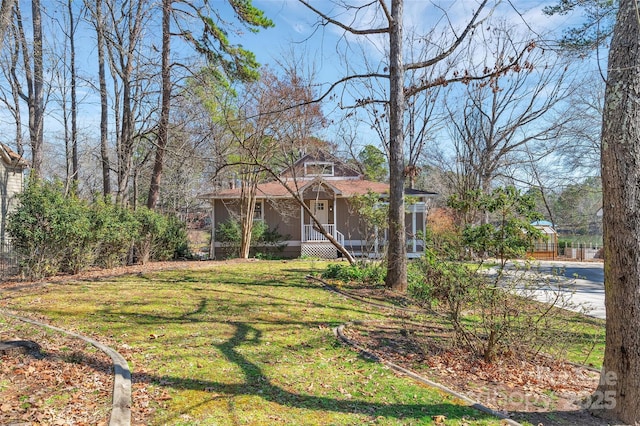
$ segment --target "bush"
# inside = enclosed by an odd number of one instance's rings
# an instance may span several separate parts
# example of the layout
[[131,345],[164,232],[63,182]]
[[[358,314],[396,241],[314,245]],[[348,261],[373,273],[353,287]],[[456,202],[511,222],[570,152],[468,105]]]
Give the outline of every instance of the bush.
[[334,279],[346,283],[358,281],[367,284],[379,284],[384,282],[385,272],[381,264],[373,262],[364,262],[352,265],[350,264],[329,264],[322,274],[322,278],[329,279]]
[[[273,256],[273,252],[280,251],[287,245],[282,242],[289,236],[284,236],[279,233],[277,228],[270,229],[263,221],[255,221],[252,228],[251,247],[256,251],[263,248],[264,252],[255,253],[256,257],[268,258]],[[241,225],[239,221],[234,219],[230,219],[225,222],[219,224],[216,230],[216,240],[222,243],[228,250],[228,257],[238,257],[240,252],[241,236]]]
[[446,311],[457,333],[463,333],[461,322],[461,317],[465,308],[473,304],[475,287],[479,278],[469,266],[464,263],[440,259],[433,251],[427,251],[423,257],[415,262],[415,268],[421,272],[422,280],[413,283],[409,288],[410,294],[421,303],[437,303],[442,305]]
[[144,264],[150,261],[162,261],[188,255],[188,246],[186,228],[175,216],[166,216],[144,207],[137,209],[134,213],[134,217],[138,228],[137,237],[134,242],[135,254],[135,260]]
[[[567,303],[562,281],[532,273],[528,268],[520,269],[509,266],[508,261],[524,255],[534,239],[539,237],[539,232],[529,224],[538,218],[531,198],[512,187],[495,189],[491,194],[473,193],[459,199],[450,199],[450,206],[458,210],[460,216],[469,211],[477,211],[478,217],[491,218],[489,223],[466,223],[461,233],[450,221],[441,220],[441,229],[432,229],[426,236],[428,249],[422,259],[414,264],[420,274],[410,281],[409,290],[411,295],[422,303],[435,304],[447,315],[456,333],[457,340],[489,362],[502,354],[518,352],[521,348],[542,347],[549,343],[549,329],[555,322],[552,307],[531,303],[531,297],[540,289],[553,289],[552,306],[564,307]],[[499,261],[491,273],[482,267],[486,256],[495,256]],[[470,256],[475,262],[467,261]]]
[[162,261],[160,260],[183,259],[188,258],[191,256],[188,244],[188,240],[186,224],[180,220],[174,215],[168,215],[166,218],[166,225],[165,232],[155,236],[154,241],[155,248],[153,260]]
[[187,255],[187,238],[185,226],[176,217],[168,216],[143,208],[135,212],[125,208],[101,201],[91,205],[73,195],[66,195],[62,184],[58,182],[31,181],[19,197],[20,206],[8,216],[8,231],[20,259],[22,273],[31,278],[37,278],[54,275],[60,272],[77,273],[91,266],[111,267],[126,263],[133,248],[140,260],[164,260]]
[[69,272],[77,272],[91,265],[96,241],[89,215],[89,205],[75,196],[65,196],[62,185],[58,182],[53,183],[37,181],[31,181],[24,192],[19,195],[20,207],[10,214],[8,221],[8,231],[12,238],[13,244],[20,257],[21,269],[28,277],[37,278],[54,275],[60,271]]
[[98,242],[96,249],[96,265],[101,267],[110,268],[121,265],[127,265],[129,255],[138,236],[138,224],[131,209],[121,207],[111,203],[107,203],[103,201],[99,201],[93,207],[93,221]]

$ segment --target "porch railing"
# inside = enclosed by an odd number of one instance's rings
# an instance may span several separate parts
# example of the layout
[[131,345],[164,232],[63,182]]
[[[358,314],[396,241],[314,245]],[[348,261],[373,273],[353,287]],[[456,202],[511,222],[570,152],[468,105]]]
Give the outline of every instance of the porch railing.
[[[303,242],[324,242],[329,241],[321,232],[314,228],[314,225],[306,224],[304,226]],[[342,245],[344,245],[344,235],[337,230],[335,225],[331,224],[323,224],[324,229],[330,234]]]

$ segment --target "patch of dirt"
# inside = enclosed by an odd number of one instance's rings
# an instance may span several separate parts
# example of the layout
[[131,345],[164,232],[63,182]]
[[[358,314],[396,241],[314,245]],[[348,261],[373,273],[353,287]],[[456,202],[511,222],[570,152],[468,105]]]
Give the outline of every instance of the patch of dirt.
[[[0,312],[0,341],[28,341],[41,349],[14,348],[0,351],[0,425],[107,425],[111,413],[113,382],[113,367],[111,359],[105,354],[82,340],[3,316]],[[141,274],[170,269],[195,269],[211,267],[212,262],[192,261],[186,262],[160,262],[109,269],[94,269],[79,274],[51,277],[35,282],[15,277],[0,284],[0,307],[13,292],[50,283],[102,279],[130,274]],[[147,424],[156,408],[169,398],[166,391],[149,385],[150,381],[142,367],[132,372],[132,398],[135,402],[132,408],[132,425]],[[131,348],[119,347],[105,336],[91,336],[119,351],[126,359],[130,359]]]
[[[608,421],[594,416],[582,407],[582,402],[597,388],[600,373],[592,369],[561,361],[542,355],[532,358],[523,354],[513,354],[490,364],[472,353],[455,346],[452,332],[436,324],[410,322],[411,314],[404,319],[395,318],[382,322],[369,322],[353,324],[343,330],[348,338],[379,357],[410,370],[467,396],[494,410],[508,415],[516,421],[540,425],[594,426],[609,425]],[[396,306],[408,306],[409,302],[401,296],[391,294],[380,288],[369,287],[365,288],[349,288],[347,294],[377,303],[390,301]],[[420,309],[414,305],[411,309]]]
[[0,341],[24,340],[28,339],[36,348],[17,347],[0,351],[0,424],[39,425],[107,425],[111,411],[113,378],[111,360],[105,354],[88,346],[86,342],[33,327],[0,315]]

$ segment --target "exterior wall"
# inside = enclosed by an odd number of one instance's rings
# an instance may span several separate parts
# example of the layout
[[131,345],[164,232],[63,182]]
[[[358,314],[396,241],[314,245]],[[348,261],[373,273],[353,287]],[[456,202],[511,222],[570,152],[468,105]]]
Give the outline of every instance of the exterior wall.
[[314,155],[308,154],[298,161],[296,163],[293,167],[294,170],[289,169],[282,173],[282,177],[294,177],[300,178],[305,177],[304,163],[320,162],[325,163],[332,163],[334,167],[334,171],[333,176],[346,177],[359,177],[360,173],[352,166],[320,152]]
[[[407,238],[407,250],[409,253],[418,252],[424,252],[425,249],[424,245],[424,241],[420,238],[425,228],[426,212],[415,212],[415,234],[414,231],[414,220],[412,212],[405,215],[405,226]],[[415,239],[415,245],[413,244]]]
[[218,227],[218,224],[226,222],[235,215],[234,213],[238,214],[239,209],[238,202],[234,200],[235,201],[221,200],[214,200],[214,218],[215,222],[214,227]]
[[265,221],[271,229],[276,228],[278,232],[287,240],[300,241],[301,237],[300,214],[300,207],[294,200],[265,200],[264,205],[264,211]]
[[0,243],[3,245],[8,243],[8,236],[6,232],[6,224],[9,213],[17,207],[17,195],[23,191],[23,186],[24,182],[21,168],[8,167],[1,159],[0,161]]
[[[300,237],[301,233],[300,222],[300,207],[294,200],[264,200],[264,219],[269,228],[273,229],[277,227],[277,232],[283,236],[283,242],[287,245],[281,250],[272,247],[266,248],[257,247],[252,249],[250,254],[253,255],[258,252],[268,252],[279,257],[292,258],[300,257]],[[237,216],[239,212],[239,200],[214,200],[214,204],[213,211],[214,215],[213,222],[214,230],[221,223],[223,223]],[[215,241],[215,233],[214,238],[213,257],[219,259],[229,257],[230,249],[222,246],[219,242]]]
[[355,212],[352,209],[348,199],[342,198],[338,198],[336,205],[336,220],[338,224],[337,227],[338,231],[344,234],[346,240],[361,240],[365,238],[364,230],[365,231],[364,224],[360,216]]

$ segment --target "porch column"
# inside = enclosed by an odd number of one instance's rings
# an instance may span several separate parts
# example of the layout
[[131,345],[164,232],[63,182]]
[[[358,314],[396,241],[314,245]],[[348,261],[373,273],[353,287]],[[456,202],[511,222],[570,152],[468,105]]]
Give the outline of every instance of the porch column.
[[416,234],[417,228],[416,223],[416,207],[415,203],[412,207],[412,251],[414,254],[417,250],[417,245]]
[[301,242],[304,242],[305,240],[305,232],[304,213],[304,209],[302,205],[300,207],[301,218],[300,216],[301,232]]
[[209,253],[209,259],[212,260],[215,258],[215,200],[212,200],[211,205],[211,211],[210,215],[211,223],[211,233]]
[[422,242],[423,252],[426,252],[426,235],[427,217],[428,209],[426,199],[424,202],[424,209],[422,219],[422,232],[423,230],[422,238]]
[[333,238],[337,240],[337,200],[335,192],[334,191],[333,208]]
[[379,257],[379,231],[377,226],[374,227],[375,233],[375,249],[374,247],[375,258],[378,259]]

